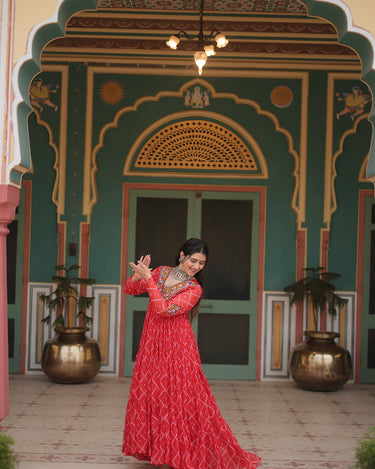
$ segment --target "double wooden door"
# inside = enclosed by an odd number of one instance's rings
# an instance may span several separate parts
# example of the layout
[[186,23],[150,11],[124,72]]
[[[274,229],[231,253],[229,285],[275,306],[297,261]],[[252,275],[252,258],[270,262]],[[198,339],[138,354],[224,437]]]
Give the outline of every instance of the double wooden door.
[[[198,318],[193,322],[204,370],[208,378],[229,379],[255,379],[255,362],[257,333],[257,307],[259,202],[257,193],[224,192],[164,191],[133,189],[130,193],[129,208],[128,261],[139,258],[142,254],[151,254],[153,268],[162,265],[175,265],[175,258],[184,240],[190,237],[197,237],[205,240],[209,247],[209,257],[205,270],[205,285]],[[147,294],[136,297],[128,296],[126,301],[125,376],[131,375],[141,335],[148,299]]]

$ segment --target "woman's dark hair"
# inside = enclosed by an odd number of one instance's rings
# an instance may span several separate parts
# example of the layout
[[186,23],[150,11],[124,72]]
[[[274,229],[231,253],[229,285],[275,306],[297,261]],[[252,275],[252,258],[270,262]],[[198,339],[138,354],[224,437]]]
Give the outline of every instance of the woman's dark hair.
[[[181,250],[185,256],[190,256],[196,253],[200,253],[206,255],[206,263],[208,259],[208,247],[206,243],[202,240],[197,238],[190,238],[184,242],[184,243],[180,248],[176,257],[176,265],[179,265],[180,254]],[[194,276],[203,289],[204,281],[203,270],[201,270]],[[190,312],[191,321],[197,314],[199,309],[200,299],[197,303]]]

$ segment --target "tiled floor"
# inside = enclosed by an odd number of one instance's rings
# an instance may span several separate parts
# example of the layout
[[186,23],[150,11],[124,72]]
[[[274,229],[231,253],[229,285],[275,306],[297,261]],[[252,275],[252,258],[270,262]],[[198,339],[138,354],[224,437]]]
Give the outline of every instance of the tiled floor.
[[[223,415],[229,423],[241,446],[260,455],[262,459],[259,469],[280,469],[302,468],[307,469],[329,468],[348,469],[353,466],[354,451],[358,440],[370,425],[375,425],[375,386],[348,384],[338,391],[331,393],[313,392],[297,389],[292,381],[273,382],[212,381],[211,387]],[[79,385],[61,385],[53,383],[43,375],[33,376],[12,376],[10,380],[11,414],[1,422],[4,428],[15,440],[15,449],[20,461],[20,469],[151,469],[152,466],[121,456],[121,446],[124,412],[130,381],[126,378],[97,377],[90,383]]]

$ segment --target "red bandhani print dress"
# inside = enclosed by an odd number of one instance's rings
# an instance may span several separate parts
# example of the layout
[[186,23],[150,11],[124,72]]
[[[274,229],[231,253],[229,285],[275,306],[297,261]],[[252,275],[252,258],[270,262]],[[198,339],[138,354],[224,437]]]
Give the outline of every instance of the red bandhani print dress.
[[123,289],[128,294],[137,295],[147,291],[150,298],[141,340],[135,363],[126,413],[123,446],[123,453],[141,460],[149,461],[155,465],[167,464],[176,469],[256,469],[259,463],[260,457],[242,449],[235,438],[226,422],[221,415],[202,369],[199,353],[194,333],[189,320],[189,312],[198,301],[202,293],[201,285],[193,278],[170,287],[164,285],[172,267],[163,266],[154,270],[150,279],[132,283],[128,278]]

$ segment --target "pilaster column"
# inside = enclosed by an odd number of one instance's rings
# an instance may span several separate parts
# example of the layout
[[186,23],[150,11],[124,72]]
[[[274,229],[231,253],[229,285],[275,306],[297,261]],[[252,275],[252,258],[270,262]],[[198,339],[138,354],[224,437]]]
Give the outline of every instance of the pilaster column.
[[8,225],[15,217],[15,210],[19,202],[19,189],[15,187],[6,185],[0,185],[0,422],[9,412],[9,379],[8,356],[8,329],[7,306],[7,264],[6,241],[6,237],[9,232]]
[[[306,265],[306,255],[307,237],[307,233],[306,229],[301,229],[297,231],[297,252],[296,275],[296,279],[297,281],[304,277],[304,269]],[[296,305],[296,322],[295,343],[297,344],[303,341],[303,328],[304,330],[303,321],[303,315],[304,309],[303,304],[300,303]]]
[[[329,249],[330,231],[327,229],[321,229],[321,236],[320,259],[320,266],[325,268],[328,272],[328,253]],[[325,331],[327,327],[327,312],[326,308],[320,316],[320,330]]]
[[[90,234],[90,230],[91,226],[87,223],[80,223],[80,242],[79,265],[82,267],[79,271],[79,276],[83,278],[89,278],[89,254]],[[80,290],[82,295],[87,295],[87,285],[81,285]]]

